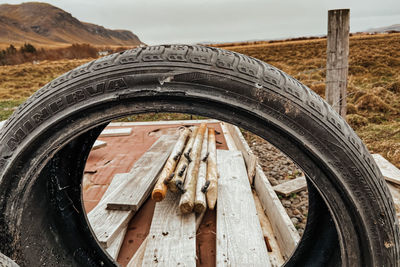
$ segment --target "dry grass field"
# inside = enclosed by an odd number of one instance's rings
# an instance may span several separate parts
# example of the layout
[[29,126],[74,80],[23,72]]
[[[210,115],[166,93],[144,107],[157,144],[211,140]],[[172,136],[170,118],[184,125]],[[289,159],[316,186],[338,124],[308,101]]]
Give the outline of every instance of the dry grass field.
[[[381,35],[355,35],[350,38],[350,55],[348,107],[348,121],[367,145],[371,152],[379,153],[400,167],[400,34],[385,34]],[[229,44],[225,48],[260,59],[283,70],[299,80],[322,96],[325,90],[326,40],[322,39],[296,40],[269,43],[243,44],[236,46]],[[0,67],[0,120],[5,119],[12,113],[13,108],[30,96],[34,91],[61,74],[90,60],[81,60],[44,61],[34,65],[30,63],[12,66],[6,66]]]

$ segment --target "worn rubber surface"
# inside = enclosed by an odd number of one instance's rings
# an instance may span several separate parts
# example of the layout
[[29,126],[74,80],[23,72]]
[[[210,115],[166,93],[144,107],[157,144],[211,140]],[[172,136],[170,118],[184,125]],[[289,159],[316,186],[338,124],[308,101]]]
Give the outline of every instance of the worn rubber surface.
[[0,136],[0,251],[11,256],[22,266],[38,266],[44,264],[52,266],[113,266],[113,261],[100,248],[88,226],[81,199],[81,183],[84,166],[94,140],[110,120],[132,114],[146,112],[183,112],[211,117],[233,123],[265,138],[293,159],[309,177],[310,205],[307,227],[298,248],[286,266],[399,266],[399,228],[389,191],[379,170],[362,142],[344,120],[325,102],[308,88],[281,71],[261,61],[239,54],[219,49],[197,46],[167,45],[134,49],[104,57],[70,71],[46,85],[20,106],[7,122]]

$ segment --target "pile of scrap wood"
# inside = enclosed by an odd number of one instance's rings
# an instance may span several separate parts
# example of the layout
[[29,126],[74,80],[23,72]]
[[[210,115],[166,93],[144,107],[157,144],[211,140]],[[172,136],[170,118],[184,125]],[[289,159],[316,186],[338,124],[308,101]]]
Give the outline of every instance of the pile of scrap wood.
[[152,199],[158,202],[162,201],[165,197],[168,189],[172,192],[180,192],[181,194],[179,205],[180,210],[184,215],[193,211],[197,213],[201,213],[205,211],[208,203],[209,209],[214,209],[217,198],[217,180],[218,176],[216,162],[216,153],[215,130],[207,127],[203,122],[199,127],[195,126],[190,128],[182,127],[180,133],[178,140],[160,174],[157,182],[152,192]]
[[[269,265],[273,262],[282,262],[283,260],[273,234],[268,227],[268,219],[264,218],[262,225],[258,216],[265,217],[263,209],[256,205],[257,196],[253,194],[249,180],[248,170],[241,151],[216,149],[216,131],[204,123],[194,126],[180,127],[177,132],[162,135],[155,142],[134,164],[128,172],[116,174],[97,206],[88,213],[88,219],[98,241],[112,257],[116,259],[128,228],[128,224],[151,194],[156,202],[149,231],[134,253],[127,266],[150,266],[159,264],[193,266],[202,255],[197,255],[197,233],[207,207],[217,210],[209,212],[215,214],[216,221],[215,230],[215,245],[215,262],[219,265],[226,263],[233,266],[239,266],[243,263]],[[266,239],[270,239],[272,245],[267,250]],[[267,233],[270,238],[265,239]]]

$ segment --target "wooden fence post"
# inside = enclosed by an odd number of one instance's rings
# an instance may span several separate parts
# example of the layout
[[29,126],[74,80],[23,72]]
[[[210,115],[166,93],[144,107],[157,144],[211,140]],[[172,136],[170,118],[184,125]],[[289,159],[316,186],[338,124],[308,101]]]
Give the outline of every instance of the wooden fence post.
[[347,78],[348,74],[349,37],[349,25],[350,9],[339,9],[337,10],[328,10],[328,24],[327,47],[327,60],[326,83],[326,92],[325,94],[327,102],[344,118],[346,114]]

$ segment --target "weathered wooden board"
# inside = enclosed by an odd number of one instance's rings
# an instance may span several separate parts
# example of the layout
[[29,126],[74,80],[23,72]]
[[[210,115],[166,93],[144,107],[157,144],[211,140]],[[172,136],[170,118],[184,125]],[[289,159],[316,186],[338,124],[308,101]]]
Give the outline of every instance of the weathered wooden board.
[[[272,251],[268,251],[268,253],[271,264],[272,267],[277,267],[282,266],[285,262],[281,253],[280,248],[276,239],[269,219],[264,212],[264,210],[260,201],[254,190],[253,192],[253,196],[257,211],[258,218],[259,218],[262,231],[263,232],[264,240],[266,240],[266,244],[268,242]],[[268,244],[267,247],[268,249]]]
[[[257,162],[254,179],[254,187],[261,202],[265,213],[270,220],[274,232],[283,256],[286,258],[290,257],[300,239],[300,237],[297,231],[272,187],[259,164]],[[247,166],[250,166],[251,159],[252,158],[246,155],[253,154],[251,150],[240,131],[239,128],[233,125],[229,125],[229,131],[236,145],[242,153]]]
[[[159,161],[160,158],[166,160],[176,140],[177,136],[162,136],[152,146],[134,165],[134,166],[130,172],[126,174],[127,178],[114,190],[106,197],[88,214],[88,218],[91,223],[92,228],[98,240],[102,245],[103,247],[108,248],[121,231],[127,224],[134,214],[134,211],[116,210],[107,210],[107,203],[115,198],[124,189],[131,188],[136,195],[137,199],[136,210],[148,196],[151,190],[151,186],[154,185],[154,181],[141,179],[139,175],[149,172],[153,172],[152,168],[162,168],[152,163]],[[139,187],[133,189],[129,186],[133,183]]]
[[92,150],[95,150],[106,146],[108,144],[104,141],[98,140],[96,140],[92,148]]
[[113,181],[115,180],[119,182],[109,184],[112,186],[113,184],[114,190],[106,190],[110,193],[104,195],[103,197],[97,205],[92,211],[88,213],[88,219],[93,230],[98,240],[103,247],[107,249],[114,241],[122,230],[127,227],[127,224],[133,215],[133,212],[129,211],[115,211],[106,209],[107,204],[106,202],[109,196],[115,191],[115,187],[118,188],[126,180],[130,178],[129,174],[118,174],[114,176]]
[[222,122],[220,123],[222,131],[223,132],[226,143],[227,146],[229,150],[238,150],[238,149],[234,141],[230,131],[228,127],[229,125],[228,123]]
[[163,201],[157,203],[155,209],[143,260],[143,266],[196,266],[196,222],[194,213],[185,214],[181,214],[178,206],[180,194],[178,193],[173,193],[169,191],[166,197]]
[[249,178],[250,183],[253,184],[254,178],[256,171],[257,161],[257,157],[256,157],[244,138],[239,128],[231,124],[226,123],[226,127],[235,145],[236,149],[241,151],[246,164],[246,166]]
[[100,137],[112,137],[123,136],[127,136],[131,135],[132,131],[132,128],[106,128],[101,132]]
[[130,172],[135,179],[131,179],[122,186],[115,190],[115,192],[111,195],[107,201],[107,209],[114,210],[131,210],[136,211],[142,204],[150,193],[156,183],[159,172],[161,171],[166,161],[170,154],[174,144],[176,143],[176,136],[169,136],[169,140],[152,146],[151,151],[146,152],[135,164],[133,168]]
[[119,252],[125,237],[126,232],[128,227],[126,226],[122,228],[122,229],[115,239],[111,244],[106,250],[109,255],[116,260],[117,260]]
[[217,251],[216,260],[217,266],[270,266],[270,263],[266,245],[264,241],[262,232],[250,186],[244,161],[240,151],[217,150],[217,165],[220,176],[218,181],[217,220]]
[[397,184],[400,184],[400,170],[395,166],[379,154],[372,154],[373,157],[376,163],[380,169],[382,173],[382,174],[386,180]]
[[212,123],[219,123],[220,121],[212,119],[207,119],[205,120],[185,120],[165,121],[155,121],[135,122],[112,122],[107,126],[115,126],[119,127],[126,126],[142,126],[161,125],[180,125],[182,124],[183,126],[188,125],[198,124],[205,123],[209,124]]
[[[125,236],[126,230],[127,232],[127,227],[123,227],[121,231],[117,236],[115,239],[106,250],[110,255],[111,256],[115,259],[118,257],[118,254]],[[129,177],[125,174],[118,174],[113,177],[113,179],[101,199],[100,202],[107,198],[123,181]]]
[[[129,262],[127,266],[128,267],[133,267],[142,266],[144,255],[146,249],[147,243],[148,238],[149,240],[149,236],[147,236],[145,240],[142,243]],[[205,212],[203,212],[201,213],[196,215],[196,231],[197,231],[201,223],[204,216]]]
[[387,183],[388,186],[390,190],[393,200],[395,206],[396,214],[399,220],[400,220],[400,187],[396,185],[389,183]]
[[280,184],[275,186],[273,186],[274,191],[285,196],[288,196],[294,193],[296,193],[304,190],[307,188],[307,184],[306,180],[304,176],[301,176],[296,178]]

